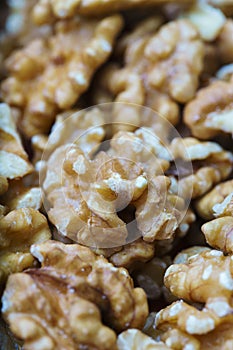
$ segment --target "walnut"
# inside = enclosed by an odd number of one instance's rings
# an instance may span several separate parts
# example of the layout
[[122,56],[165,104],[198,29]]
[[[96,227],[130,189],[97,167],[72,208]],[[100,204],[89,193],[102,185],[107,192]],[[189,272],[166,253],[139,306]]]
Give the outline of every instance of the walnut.
[[[107,14],[126,9],[142,7],[154,5],[160,5],[166,3],[173,3],[175,0],[137,0],[139,1],[121,0],[120,2],[116,0],[105,0],[104,2],[100,0],[92,0],[88,1],[82,0],[76,1],[78,0],[69,1],[67,4],[62,1],[52,0],[39,0],[37,5],[35,7],[33,13],[34,20],[39,24],[50,22],[53,16],[60,18],[69,18],[75,15],[75,14],[92,15],[96,16],[96,13],[101,14]],[[184,0],[180,3],[190,3],[190,0]]]
[[9,274],[16,272],[19,272],[33,265],[34,259],[30,252],[30,247],[33,243],[42,242],[50,239],[51,235],[46,218],[40,213],[38,211],[31,208],[20,208],[22,209],[14,210],[0,218],[0,233],[1,231],[0,239],[1,243],[0,256],[0,263],[1,267],[0,272],[0,284],[3,284],[6,280]]
[[[98,91],[105,91],[105,95],[110,97],[112,101],[135,103],[151,108],[167,119],[171,124],[176,124],[179,119],[179,109],[176,102],[185,103],[194,97],[198,84],[198,79],[203,67],[204,51],[204,47],[194,26],[187,20],[177,20],[164,25],[156,32],[151,33],[146,27],[144,35],[141,31],[136,29],[131,34],[126,36],[124,60],[125,64],[123,68],[110,64],[103,70],[98,79],[96,98],[94,90],[94,102],[103,101],[103,94]],[[140,118],[137,119],[134,114],[132,119],[128,119],[131,124],[140,124]],[[154,23],[158,23],[158,17],[154,17]],[[134,39],[130,41],[130,36]],[[186,53],[184,56],[184,49]]]
[[192,247],[185,249],[178,253],[175,257],[173,262],[176,264],[185,263],[187,263],[189,258],[204,251],[210,251],[210,248],[202,246],[192,246]]
[[[229,18],[223,27],[223,28],[219,36],[218,37],[216,44],[218,51],[218,53],[223,64],[225,64],[232,63],[233,59],[233,47],[232,49],[233,43],[233,20]],[[233,1],[232,3],[232,9],[233,7]]]
[[9,210],[10,211],[17,209],[24,208],[32,208],[36,210],[40,209],[42,205],[41,189],[38,187],[29,187],[25,186],[23,180],[14,180],[10,182],[10,185],[8,190],[5,194],[0,197],[1,203],[6,206]]
[[121,250],[119,252],[115,252],[111,255],[109,259],[115,266],[119,266],[127,268],[131,268],[134,264],[135,262],[139,262],[140,261],[145,262],[153,258],[153,257],[155,253],[155,248],[153,243],[150,243],[146,242],[141,238],[133,242],[123,246]]
[[205,236],[207,243],[211,245],[213,247],[221,250],[225,253],[233,254],[233,215],[231,216],[227,216],[221,217],[206,223],[202,226],[202,230]]
[[[166,149],[156,138],[151,131],[137,129],[135,133],[125,132],[120,132],[114,136],[110,143],[111,147],[107,152],[98,152],[91,161],[87,156],[88,150],[84,148],[84,152],[74,144],[68,144],[57,148],[49,157],[42,184],[49,205],[47,209],[49,218],[62,234],[74,240],[95,248],[111,248],[118,247],[131,242],[142,236],[146,242],[171,238],[179,224],[184,208],[184,201],[176,195],[169,192],[170,182],[168,178],[162,175],[157,177],[169,166],[168,160],[158,158],[160,157],[168,158],[169,154]],[[129,213],[129,205],[135,206],[136,212]],[[116,214],[121,211],[130,216],[125,218]],[[131,230],[132,236],[128,235],[127,229]],[[133,245],[131,251],[135,250],[137,246]]]
[[[200,247],[199,251],[196,249],[181,257],[180,262],[169,267],[166,272],[164,282],[171,292],[178,297],[186,300],[190,302],[204,303],[204,306],[199,305],[197,308],[188,304],[181,300],[174,303],[159,312],[156,316],[155,324],[157,328],[165,332],[161,338],[168,345],[175,349],[178,345],[192,344],[194,349],[205,349],[209,347],[216,349],[227,349],[231,345],[233,340],[232,335],[229,331],[232,327],[232,314],[233,266],[231,256],[224,256],[222,252],[215,250],[205,249]],[[203,228],[204,234],[208,231],[209,243],[222,248],[224,228],[216,227],[214,223],[208,228]],[[230,247],[229,240],[225,246]],[[225,238],[228,236],[225,230]],[[228,344],[226,348],[224,346],[226,342]]]
[[[182,139],[176,138],[172,140],[170,149],[174,159],[184,162],[180,167],[181,171],[178,177],[181,177],[179,181],[177,191],[173,185],[174,190],[183,198],[189,198],[192,194],[192,198],[196,198],[204,194],[211,189],[213,185],[227,178],[231,174],[233,163],[233,157],[232,153],[223,150],[223,149],[219,144],[212,142],[202,142],[195,138],[189,137]],[[186,163],[188,160],[192,160],[193,169],[193,173],[187,169]],[[172,167],[166,172],[172,176],[177,175],[175,170],[173,175],[173,169]],[[174,177],[172,181],[175,181]]]
[[220,133],[233,133],[233,128],[231,115],[233,94],[233,82],[219,81],[214,81],[208,86],[199,90],[196,97],[186,105],[184,112],[184,121],[189,128],[190,128],[193,135],[201,139],[209,139]]
[[129,329],[119,335],[117,341],[118,349],[121,350],[168,350],[172,348],[166,346],[162,341],[156,341],[144,334],[140,331],[135,329]]
[[58,111],[67,109],[71,107],[88,87],[93,74],[96,70],[108,57],[111,52],[113,43],[122,26],[122,18],[118,15],[99,20],[88,20],[77,18],[67,21],[59,21],[54,26],[54,34],[45,39],[39,38],[32,41],[22,49],[15,52],[8,58],[6,64],[10,74],[8,78],[2,83],[2,91],[3,99],[11,105],[18,107],[22,112],[22,117],[21,126],[25,134],[30,137],[36,134],[48,132],[53,122]]
[[[231,333],[232,325],[232,317],[217,317],[214,312],[206,309],[200,311],[194,307],[183,302],[183,301],[179,301],[172,304],[159,312],[156,318],[156,326],[165,332],[161,336],[161,337],[165,344],[171,347],[172,349],[183,348],[198,350],[211,348],[217,350],[230,350],[233,344],[232,331]],[[226,309],[226,304],[220,300],[211,306],[220,311]]]
[[206,41],[212,41],[216,39],[221,31],[226,21],[224,14],[218,9],[211,6],[207,3],[203,1],[197,1],[194,5],[183,14],[182,17],[188,18],[195,26],[199,32],[202,39]]
[[19,338],[25,341],[25,349],[39,349],[43,350],[48,349],[67,349],[71,350],[83,347],[90,349],[116,349],[116,335],[112,330],[102,324],[99,310],[94,304],[80,297],[67,286],[58,285],[59,280],[49,278],[49,276],[36,274],[32,272],[11,275],[8,280],[7,287],[4,293],[3,299],[3,314],[13,333]]
[[22,146],[21,140],[17,131],[15,123],[11,115],[10,108],[5,104],[3,102],[0,106],[0,149],[0,172],[1,194],[7,190],[7,179],[16,179],[21,178],[26,175],[32,172],[33,168],[28,159],[28,157]]
[[197,200],[195,206],[198,213],[203,218],[208,220],[212,219],[216,216],[222,216],[233,215],[233,204],[232,200],[233,194],[233,180],[228,180],[230,181],[223,182],[213,188],[213,190],[208,193],[201,198]]
[[[3,299],[3,316],[8,321],[13,332],[18,337],[26,342],[26,346],[36,350],[36,344],[49,344],[51,349],[55,346],[59,349],[76,349],[77,345],[81,347],[104,349],[114,348],[116,337],[114,332],[102,324],[100,320],[100,311],[105,321],[117,331],[122,331],[130,327],[139,328],[143,326],[148,313],[148,309],[145,294],[141,288],[133,288],[133,283],[127,271],[122,268],[116,268],[104,258],[96,255],[88,248],[75,244],[69,245],[54,241],[33,245],[31,249],[32,254],[41,262],[41,269],[30,269],[23,273],[10,275]],[[30,297],[30,303],[26,302]]]

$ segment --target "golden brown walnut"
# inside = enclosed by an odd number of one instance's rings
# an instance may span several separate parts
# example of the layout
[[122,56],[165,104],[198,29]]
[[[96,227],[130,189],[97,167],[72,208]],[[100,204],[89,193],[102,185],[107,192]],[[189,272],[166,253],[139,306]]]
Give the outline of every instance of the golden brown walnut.
[[[233,62],[233,21],[232,19],[228,19],[223,28],[219,36],[218,37],[216,44],[217,45],[218,53],[223,64],[228,64]],[[232,9],[233,7],[233,1],[232,3]]]
[[47,240],[51,238],[50,232],[46,218],[40,213],[38,211],[31,208],[22,208],[17,210],[12,211],[5,216],[1,216],[0,223],[0,263],[1,267],[0,272],[0,283],[3,284],[11,273],[20,272],[33,265],[34,259],[30,251],[30,246],[34,243],[39,243]]
[[[157,328],[165,332],[162,336],[162,340],[168,345],[175,349],[179,346],[191,344],[193,349],[202,350],[209,348],[219,350],[229,349],[233,342],[232,334],[228,331],[232,328],[233,319],[232,314],[233,269],[232,256],[224,256],[223,252],[202,247],[197,248],[189,250],[184,254],[176,259],[177,263],[169,267],[165,274],[164,282],[171,292],[179,298],[186,300],[190,302],[203,303],[203,308],[201,305],[197,308],[188,304],[181,300],[174,303],[159,312],[156,317],[155,324]],[[229,253],[232,245],[229,239],[227,241],[227,218],[216,219],[219,220],[225,220],[225,226],[213,222],[208,223],[203,226],[203,231],[207,239],[208,243],[221,249]]]
[[173,264],[187,263],[189,258],[194,255],[198,254],[204,251],[210,251],[210,248],[203,246],[192,246],[192,247],[185,249],[178,253],[175,257],[173,262],[175,263]]
[[210,139],[219,134],[224,133],[233,133],[232,110],[233,88],[233,80],[229,82],[223,81],[215,81],[205,88],[199,90],[195,98],[186,105],[184,112],[184,121],[189,128],[190,128],[193,135],[201,139]]
[[136,262],[145,262],[153,258],[153,257],[155,253],[155,248],[153,243],[150,243],[146,242],[141,238],[131,243],[123,246],[121,250],[118,252],[116,252],[110,256],[109,260],[116,266],[124,267],[127,268],[131,268],[134,264]]
[[76,292],[65,285],[61,283],[59,287],[59,275],[56,281],[45,274],[33,273],[30,269],[28,273],[14,274],[9,277],[6,289],[3,298],[3,307],[2,309],[5,320],[9,323],[11,329],[14,334],[25,342],[24,348],[34,350],[62,349],[73,350],[84,347],[87,349],[116,349],[116,335],[112,330],[102,324],[99,310],[94,304],[78,296]]
[[[120,1],[116,0],[92,0],[88,1],[82,0],[73,0],[66,3],[61,0],[39,0],[33,11],[33,17],[37,24],[47,23],[50,22],[53,17],[64,18],[69,18],[77,14],[88,15],[97,16],[95,15],[107,14],[126,9],[142,7],[156,5],[160,5],[166,3],[174,3],[174,0],[135,0],[137,1],[123,0]],[[183,0],[182,3],[190,3],[190,0]]]
[[[136,103],[153,109],[173,124],[177,123],[179,119],[179,109],[176,102],[185,103],[194,97],[198,84],[199,76],[203,67],[204,51],[204,47],[194,26],[187,20],[177,20],[164,25],[156,32],[151,33],[146,26],[144,34],[136,28],[130,35],[127,34],[125,42],[124,68],[120,68],[114,64],[110,64],[103,70],[98,79],[98,84],[94,93],[94,101],[97,102],[103,101],[104,94],[109,102],[109,100],[120,102]],[[140,126],[140,117],[134,117],[127,122]],[[154,17],[154,23],[158,23],[158,17]],[[134,39],[130,41],[130,36]],[[184,56],[184,49],[186,53]]]
[[32,208],[36,210],[40,209],[42,205],[42,196],[41,189],[38,187],[29,187],[24,184],[23,180],[12,180],[9,185],[10,185],[8,190],[5,194],[0,197],[1,203],[7,207],[9,211],[22,208]]
[[161,341],[156,341],[154,340],[150,337],[144,334],[140,331],[135,329],[130,329],[120,334],[117,339],[117,345],[119,350],[167,350],[171,349],[171,348],[167,346]]
[[[155,322],[157,328],[165,332],[160,336],[164,343],[174,349],[182,349],[203,350],[207,349],[222,350],[230,350],[233,344],[232,329],[232,316],[224,317],[217,317],[215,313],[207,309],[199,310],[192,306],[187,304],[181,300],[172,304],[158,313]],[[224,310],[224,302],[220,300],[216,308]]]
[[[69,245],[54,241],[49,241],[45,243],[33,245],[31,249],[32,254],[41,262],[41,269],[29,269],[24,273],[11,275],[8,282],[3,298],[3,316],[9,323],[14,334],[25,341],[28,348],[35,349],[37,344],[49,344],[51,349],[74,349],[83,347],[101,349],[115,349],[116,334],[107,327],[103,326],[100,320],[100,311],[106,323],[118,331],[122,331],[130,327],[142,328],[148,313],[146,296],[142,289],[133,287],[133,282],[126,269],[116,268],[104,258],[96,255],[88,248],[75,244]],[[30,303],[26,302],[30,297]],[[47,350],[49,347],[42,347]]]
[[202,230],[205,236],[207,243],[211,245],[213,247],[217,249],[219,249],[225,253],[233,254],[233,215],[231,216],[226,216],[215,219],[206,223],[202,226]]
[[[177,194],[184,198],[188,198],[191,194],[192,198],[196,198],[206,193],[217,183],[227,178],[231,173],[233,165],[233,157],[232,153],[226,151],[218,144],[214,142],[203,142],[191,137],[188,137],[183,139],[175,138],[171,143],[170,149],[175,161],[182,159],[183,165],[179,166],[181,170],[179,176],[181,177],[178,184]],[[193,169],[187,169],[186,162],[191,160],[192,162]],[[168,174],[173,175],[173,168],[168,170]]]
[[29,161],[26,153],[23,148],[20,137],[16,129],[16,126],[11,114],[10,108],[6,104],[2,103],[0,106],[0,173],[1,193],[5,192],[7,188],[7,184],[6,179],[11,179],[9,180],[21,178],[26,175],[32,172],[33,168]]
[[22,114],[21,126],[25,134],[30,137],[36,134],[48,132],[53,122],[58,111],[68,109],[77,101],[80,96],[88,87],[93,74],[96,70],[110,55],[114,41],[122,27],[122,17],[117,15],[100,20],[88,20],[77,18],[67,21],[59,21],[54,26],[54,34],[44,39],[40,38],[32,41],[22,49],[15,52],[8,58],[6,64],[9,72],[9,76],[2,84],[2,96],[5,101],[21,110]]
[[228,180],[230,181],[223,182],[218,185],[211,191],[196,201],[196,205],[195,206],[198,213],[203,218],[208,220],[212,219],[217,216],[222,216],[233,215],[233,204],[232,200],[233,194],[233,180]]

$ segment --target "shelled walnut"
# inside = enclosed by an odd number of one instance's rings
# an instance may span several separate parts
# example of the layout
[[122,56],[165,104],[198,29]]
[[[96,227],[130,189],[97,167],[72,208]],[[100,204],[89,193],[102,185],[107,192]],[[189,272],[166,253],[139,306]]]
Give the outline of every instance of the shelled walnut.
[[[75,0],[65,3],[62,1],[50,0],[42,1],[44,0],[39,0],[37,4],[34,9],[34,19],[38,24],[50,22],[53,16],[60,18],[69,18],[77,14],[88,15],[96,16],[96,12],[99,15],[103,14],[107,14],[126,9],[142,8],[146,6],[159,5],[169,3],[174,3],[174,0],[139,0],[135,1],[125,0],[121,0],[120,2],[116,0],[105,0],[104,2],[100,0],[92,0],[88,1],[82,0]],[[181,3],[190,3],[190,0],[178,1]]]
[[6,104],[2,103],[0,105],[0,164],[0,173],[1,193],[5,192],[8,189],[7,180],[18,179],[32,172],[33,171],[33,167],[28,160],[28,156],[23,148],[21,140],[19,135],[17,131],[15,123],[11,114],[10,108]]
[[194,99],[186,105],[184,112],[184,121],[189,128],[190,128],[193,135],[201,139],[210,139],[219,134],[224,133],[233,133],[232,112],[233,86],[233,80],[229,81],[219,81],[221,80],[214,81],[204,88],[200,89]]
[[117,15],[100,20],[89,20],[77,18],[67,21],[60,21],[54,24],[54,34],[44,38],[38,38],[33,40],[22,49],[15,52],[7,59],[6,64],[9,74],[8,78],[2,83],[2,94],[4,101],[18,108],[22,113],[21,127],[24,133],[29,137],[39,133],[44,133],[48,132],[58,111],[68,109],[77,101],[80,96],[88,87],[93,74],[100,65],[105,62],[112,50],[113,44],[123,25],[122,17]]
[[215,187],[209,192],[201,198],[197,200],[195,205],[197,211],[200,216],[208,220],[212,219],[217,216],[226,216],[230,214],[233,215],[233,204],[232,200],[233,194],[233,180],[229,180],[221,183]]
[[[98,83],[93,93],[94,102],[97,103],[104,100],[104,95],[108,102],[110,101],[134,103],[142,105],[151,108],[174,125],[179,121],[179,109],[176,102],[184,103],[193,98],[197,89],[198,85],[199,76],[203,68],[204,52],[204,47],[194,26],[187,20],[176,20],[162,26],[158,31],[152,32],[145,25],[145,32],[143,35],[141,30],[135,29],[130,35],[126,34],[126,41],[122,39],[124,50],[124,65],[122,69],[116,64],[110,64],[106,66],[98,78]],[[140,118],[134,115],[130,115],[129,123],[136,125],[140,125]],[[158,17],[154,17],[154,24],[158,24]],[[153,18],[149,19],[153,24]],[[130,41],[130,36],[134,39]]]
[[30,246],[34,243],[39,243],[47,240],[51,238],[51,234],[49,228],[46,218],[38,211],[31,208],[21,208],[10,212],[6,215],[0,218],[0,266],[1,264],[0,273],[0,284],[2,285],[6,282],[7,278],[11,273],[23,271],[26,268],[33,266],[34,259],[30,251]]
[[[104,258],[96,255],[88,248],[75,244],[69,245],[54,241],[49,241],[45,243],[33,245],[30,252],[39,260],[42,266],[38,269],[30,269],[22,273],[10,275],[3,297],[3,316],[9,323],[14,334],[26,342],[25,346],[35,350],[39,344],[51,349],[55,346],[59,349],[74,349],[77,345],[81,347],[87,346],[99,349],[116,349],[116,336],[113,330],[103,325],[100,320],[100,311],[107,324],[117,331],[122,331],[130,327],[142,328],[148,313],[146,297],[142,289],[133,287],[133,283],[127,271],[122,268],[116,268]],[[30,304],[23,301],[31,299]]]
[[[180,161],[179,165],[180,173],[177,174],[177,170],[172,168],[168,169],[167,174],[171,175],[174,183],[173,188],[178,194],[184,198],[191,195],[194,199],[204,194],[212,188],[217,183],[227,178],[231,173],[233,165],[233,157],[232,153],[225,151],[219,144],[212,142],[203,142],[198,140],[197,138],[188,137],[182,139],[176,138],[172,140],[170,148],[174,160]],[[187,169],[186,162],[191,160],[192,162],[193,169]],[[177,186],[176,184],[176,178],[180,178]]]

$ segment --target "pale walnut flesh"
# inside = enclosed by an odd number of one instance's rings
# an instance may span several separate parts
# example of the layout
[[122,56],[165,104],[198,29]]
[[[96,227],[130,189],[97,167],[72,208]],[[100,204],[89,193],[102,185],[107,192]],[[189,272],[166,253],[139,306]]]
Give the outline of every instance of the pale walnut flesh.
[[[10,275],[3,299],[3,307],[2,311],[14,334],[25,341],[26,348],[37,349],[37,344],[47,344],[42,349],[52,348],[65,349],[76,349],[78,344],[80,348],[85,346],[89,349],[108,349],[115,348],[116,337],[114,332],[102,324],[100,320],[100,311],[106,323],[118,331],[122,331],[130,327],[141,328],[144,324],[148,311],[146,296],[142,289],[133,287],[133,283],[127,271],[122,268],[116,268],[101,256],[97,256],[88,248],[75,244],[69,245],[54,241],[49,241],[45,243],[33,245],[31,249],[32,254],[41,262],[41,269],[30,269],[23,273]],[[30,303],[26,302],[30,298]]]
[[222,133],[233,134],[232,102],[233,98],[233,82],[215,81],[208,86],[199,90],[195,98],[186,105],[184,113],[184,121],[189,128],[190,128],[193,135],[201,139],[210,139],[217,135]]
[[233,180],[228,180],[230,181],[223,182],[218,185],[211,191],[196,201],[195,207],[199,215],[205,219],[210,220],[217,216],[224,216],[233,215],[233,204],[232,200],[233,196]]
[[95,20],[86,20],[79,18],[75,18],[69,21],[61,21],[55,24],[54,30],[54,34],[44,39],[40,38],[34,40],[28,44],[21,50],[16,51],[7,60],[6,64],[10,75],[2,84],[2,91],[3,99],[10,104],[20,109],[22,113],[21,127],[24,133],[29,137],[36,134],[48,132],[58,111],[68,109],[77,101],[80,96],[88,87],[93,74],[96,70],[110,55],[115,38],[122,28],[122,20],[121,16],[116,15],[99,21]]
[[[179,181],[176,192],[183,198],[197,198],[209,191],[215,184],[227,178],[231,173],[233,166],[233,157],[232,153],[226,151],[218,144],[214,142],[204,142],[192,137],[187,137],[182,139],[176,138],[172,140],[170,148],[175,161],[181,161],[180,172],[178,175]],[[172,168],[167,171],[173,180],[177,179],[177,174],[173,172]],[[186,161],[192,161],[192,165],[193,169],[188,169]]]
[[131,329],[124,332],[119,335],[117,341],[118,349],[121,350],[167,350],[171,349],[167,345],[161,341],[156,341],[144,334],[140,331],[135,329]]
[[46,218],[40,213],[38,211],[31,208],[23,208],[15,210],[0,218],[0,241],[1,245],[0,252],[0,261],[1,265],[0,274],[0,283],[3,285],[10,273],[19,272],[33,265],[34,259],[30,251],[30,246],[35,243],[39,243],[47,240],[51,238],[51,235]]

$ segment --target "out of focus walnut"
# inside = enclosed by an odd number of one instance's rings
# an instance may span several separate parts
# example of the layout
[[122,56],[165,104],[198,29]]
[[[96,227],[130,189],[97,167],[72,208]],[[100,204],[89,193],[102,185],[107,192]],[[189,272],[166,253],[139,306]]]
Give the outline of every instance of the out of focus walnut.
[[215,81],[205,88],[199,90],[196,97],[186,105],[184,113],[184,121],[189,128],[190,128],[193,135],[201,139],[210,139],[219,134],[224,133],[233,134],[232,102],[233,96],[233,76],[230,81]]
[[139,328],[143,327],[148,311],[146,296],[142,289],[133,287],[133,283],[127,271],[122,268],[116,268],[104,258],[96,255],[88,248],[76,244],[68,245],[54,241],[49,241],[45,243],[33,245],[30,252],[39,260],[42,265],[40,269],[31,269],[19,274],[14,274],[9,277],[6,289],[3,296],[3,315],[9,324],[14,334],[25,341],[26,348],[37,349],[39,343],[42,349],[65,349],[73,349],[77,347],[88,347],[98,349],[116,349],[116,336],[114,331],[103,325],[100,318],[102,313],[103,318],[107,324],[117,331],[122,331],[128,328]]
[[59,21],[54,24],[54,34],[44,38],[37,38],[29,43],[22,49],[15,52],[7,59],[6,64],[9,74],[8,78],[2,83],[2,96],[5,101],[19,109],[22,115],[20,125],[24,133],[29,137],[39,133],[44,133],[48,132],[53,122],[58,111],[68,109],[77,101],[80,96],[88,87],[93,74],[96,70],[109,56],[112,50],[113,44],[122,27],[122,18],[118,15],[99,20],[88,20],[77,18],[67,21]]
[[[179,20],[170,22],[164,25],[156,32],[156,28],[161,22],[161,18],[155,17],[143,22],[141,26],[135,28],[132,33],[121,40],[119,50],[124,52],[124,67],[120,68],[118,64],[109,64],[100,74],[96,85],[93,92],[93,98],[95,103],[114,101],[121,102],[136,103],[153,109],[174,125],[179,121],[179,110],[177,102],[185,103],[194,97],[198,84],[199,76],[203,68],[204,51],[204,47],[194,26],[187,20]],[[152,125],[144,124],[143,117],[133,115],[133,118],[125,121],[131,124],[152,127]]]
[[50,232],[46,218],[38,211],[31,208],[23,208],[15,210],[0,218],[0,282],[1,288],[6,281],[7,278],[11,273],[24,271],[24,269],[32,266],[35,260],[30,252],[30,246],[34,243],[39,243],[47,240],[51,238]]
[[[136,8],[142,8],[147,6],[160,5],[170,3],[175,3],[175,0],[139,0],[135,1],[125,0],[117,1],[119,0],[91,0],[87,1],[83,0],[73,0],[66,3],[61,0],[39,0],[37,4],[34,9],[34,19],[38,24],[45,23],[49,23],[53,18],[53,16],[60,18],[69,18],[77,14],[90,15],[94,16],[104,14],[110,14],[120,10]],[[194,2],[191,0],[178,1],[181,3],[188,4]]]

